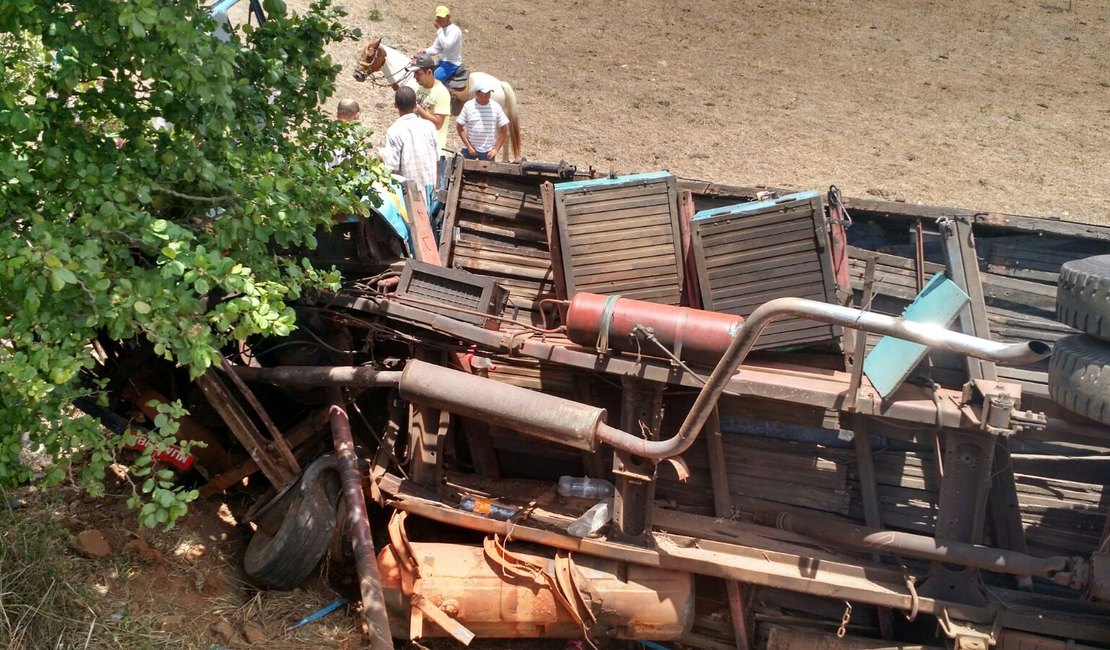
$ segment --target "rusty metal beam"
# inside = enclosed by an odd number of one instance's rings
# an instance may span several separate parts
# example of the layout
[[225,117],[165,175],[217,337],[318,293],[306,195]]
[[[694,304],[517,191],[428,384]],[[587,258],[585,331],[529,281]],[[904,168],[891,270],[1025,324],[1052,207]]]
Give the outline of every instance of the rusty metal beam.
[[355,559],[360,582],[360,588],[364,619],[369,629],[372,650],[390,650],[394,649],[370,528],[358,459],[342,394],[339,388],[333,388],[329,391],[330,407],[329,412],[340,477],[352,533]]
[[[864,511],[865,523],[870,527],[882,529],[881,508],[878,491],[878,485],[870,436],[870,428],[866,419],[861,416],[855,416],[852,423],[853,437],[856,454],[856,464]],[[881,607],[878,610],[878,619],[882,637],[888,640],[892,638],[891,622],[889,609]],[[879,561],[879,554],[873,554],[872,559]],[[861,336],[867,336],[862,332],[857,332]]]
[[[613,473],[616,480],[616,493],[614,501],[613,526],[609,536],[616,540],[637,544],[649,542],[654,506],[656,467],[652,462],[618,450],[613,454]],[[662,384],[648,383],[626,376],[622,380],[621,429],[625,431],[639,431],[646,426],[646,436],[657,437],[662,420]]]
[[267,430],[274,447],[285,462],[295,474],[299,474],[301,470],[298,462],[285,438],[270,417],[269,414],[243,380],[233,372],[233,365],[225,358],[221,358],[221,367],[246,401],[254,410],[259,419]]
[[827,517],[802,515],[769,507],[757,514],[756,521],[792,532],[853,548],[874,550],[897,555],[989,570],[1000,573],[1015,575],[1034,575],[1054,580],[1063,585],[1081,588],[1086,575],[1086,564],[1080,558],[1058,557],[1042,558],[1000,549],[897,531],[891,531],[839,521]]
[[[718,410],[714,409],[707,422],[704,434],[706,438],[709,464],[713,493],[714,507],[716,516],[728,520],[733,516],[731,492],[727,474],[727,464],[724,453],[724,447]],[[737,650],[750,650],[752,637],[748,624],[748,618],[745,601],[744,584],[734,580],[725,580],[726,590],[733,630],[733,637]]]
[[[249,459],[212,478],[200,490],[200,497],[206,498],[219,493],[259,470],[257,463],[253,459]],[[329,409],[323,408],[314,412],[295,425],[287,434],[286,439],[295,450],[302,444],[306,442],[323,428],[329,421]]]
[[261,368],[242,366],[233,366],[233,373],[243,380],[270,383],[278,386],[301,387],[333,386],[396,387],[401,375],[401,371],[386,371],[364,366],[287,366],[271,368]]
[[207,399],[216,410],[274,487],[279,490],[295,478],[298,473],[284,461],[280,454],[275,453],[271,442],[264,437],[222,381],[216,371],[212,369],[199,377],[197,383]]

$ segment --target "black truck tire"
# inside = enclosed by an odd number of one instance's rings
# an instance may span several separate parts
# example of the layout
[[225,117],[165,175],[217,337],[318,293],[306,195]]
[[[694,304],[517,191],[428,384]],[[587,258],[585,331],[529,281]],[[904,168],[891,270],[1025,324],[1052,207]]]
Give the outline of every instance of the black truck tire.
[[1066,262],[1061,266],[1057,291],[1057,321],[1090,335],[1105,340],[1110,340],[1110,255],[1101,255]]
[[326,553],[335,532],[339,483],[334,456],[323,456],[309,465],[293,490],[280,525],[272,535],[259,528],[252,537],[245,552],[244,568],[248,576],[260,586],[280,590],[292,589],[306,580]]
[[1085,335],[1072,335],[1057,341],[1052,352],[1049,371],[1049,392],[1053,401],[1071,411],[1105,424],[1110,424],[1110,343]]

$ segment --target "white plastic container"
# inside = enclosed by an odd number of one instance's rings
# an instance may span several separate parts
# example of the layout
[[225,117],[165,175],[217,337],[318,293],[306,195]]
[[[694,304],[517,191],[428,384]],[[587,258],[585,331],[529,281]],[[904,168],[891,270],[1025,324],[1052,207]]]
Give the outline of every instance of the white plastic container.
[[561,496],[594,499],[605,499],[613,496],[615,492],[615,485],[604,479],[583,477],[561,476],[558,482],[558,492]]

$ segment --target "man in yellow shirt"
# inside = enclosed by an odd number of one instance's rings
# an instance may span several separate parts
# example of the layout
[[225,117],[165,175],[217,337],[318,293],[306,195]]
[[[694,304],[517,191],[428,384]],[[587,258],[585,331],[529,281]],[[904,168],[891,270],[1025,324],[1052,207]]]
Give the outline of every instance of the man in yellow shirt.
[[408,68],[412,73],[418,86],[416,90],[417,102],[416,115],[431,122],[436,128],[440,159],[444,159],[447,143],[448,124],[451,113],[451,99],[449,91],[433,74],[437,64],[432,57],[425,54],[419,54],[413,58],[413,62]]

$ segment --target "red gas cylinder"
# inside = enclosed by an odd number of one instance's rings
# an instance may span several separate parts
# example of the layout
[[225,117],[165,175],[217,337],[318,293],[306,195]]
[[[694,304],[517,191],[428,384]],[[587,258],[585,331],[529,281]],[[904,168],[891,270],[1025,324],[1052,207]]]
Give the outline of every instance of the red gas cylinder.
[[683,360],[704,365],[715,365],[742,327],[744,319],[740,316],[689,308],[663,305],[631,299],[587,293],[577,293],[569,306],[566,322],[568,339],[587,347],[597,347],[602,332],[607,332],[608,349],[666,357],[656,345],[636,333],[637,326],[648,330],[669,350]]

